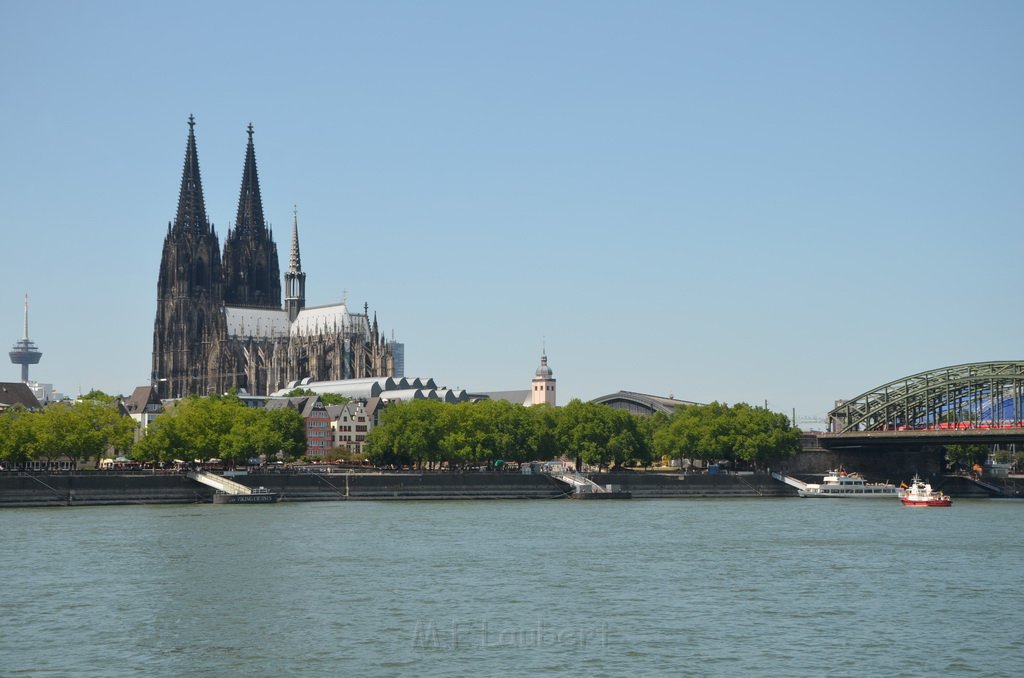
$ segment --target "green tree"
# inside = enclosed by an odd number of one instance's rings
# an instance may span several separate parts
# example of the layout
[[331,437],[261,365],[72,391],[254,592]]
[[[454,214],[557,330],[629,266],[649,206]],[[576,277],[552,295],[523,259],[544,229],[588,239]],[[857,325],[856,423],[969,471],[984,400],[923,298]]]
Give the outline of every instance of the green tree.
[[622,409],[611,409],[610,414],[611,435],[608,441],[608,450],[612,461],[619,466],[624,466],[638,464],[647,466],[652,458],[653,452],[649,439],[645,436],[638,416]]
[[300,456],[305,450],[305,427],[301,414],[289,408],[269,411],[247,407],[233,394],[202,397],[194,396],[179,402],[176,406],[157,417],[150,425],[146,436],[136,444],[136,454],[143,459],[164,461],[218,458],[235,465],[260,455],[272,456],[280,451],[289,456]]
[[[202,397],[193,395],[179,402],[172,408],[158,416],[150,425],[147,435],[136,446],[136,453],[147,459],[169,461],[176,459],[185,460],[219,458],[223,455],[233,461],[243,458],[246,454],[243,449],[252,445],[240,442],[240,437],[244,439],[246,422],[253,421],[247,413],[248,408],[233,394]],[[235,435],[230,435],[237,421],[241,421]]]
[[305,422],[300,412],[290,408],[283,408],[267,411],[266,414],[271,426],[280,438],[280,448],[272,451],[275,455],[279,450],[287,458],[294,458],[302,456],[306,450],[306,439]]
[[149,461],[162,461],[169,462],[174,460],[189,461],[193,459],[187,442],[182,435],[177,420],[172,414],[173,410],[168,410],[161,414],[152,421],[148,427],[145,435],[135,444],[134,453],[137,459]]
[[87,393],[79,397],[78,401],[97,401],[103,403],[113,403],[120,399],[118,396],[109,395],[102,391],[96,389],[92,389]]
[[368,458],[377,465],[415,465],[442,460],[440,441],[444,435],[447,422],[444,409],[451,406],[437,401],[424,399],[390,404],[382,412],[379,424],[367,435],[366,444]]
[[946,453],[947,464],[952,465],[959,463],[970,468],[977,464],[983,464],[988,458],[990,451],[989,446],[984,444],[971,444],[967,445],[949,445],[945,447]]
[[22,405],[17,405],[0,413],[0,462],[6,465],[22,463],[31,459],[36,446],[36,429],[34,425],[35,420],[39,417],[38,413],[28,411]]
[[556,434],[558,445],[563,454],[575,459],[578,469],[582,463],[602,467],[608,465],[613,458],[609,443],[615,432],[612,410],[605,405],[583,402],[575,398],[563,408],[559,416]]
[[733,407],[733,423],[735,430],[733,437],[733,452],[735,456],[753,465],[761,465],[772,459],[791,456],[799,451],[799,430],[791,426],[789,419],[786,415],[741,403]]
[[707,405],[691,405],[679,408],[670,416],[666,424],[656,429],[653,434],[654,448],[657,453],[675,459],[701,459],[710,462],[720,460],[742,460],[752,464],[760,464],[774,458],[793,455],[799,448],[799,430],[792,427],[785,415],[741,403],[731,407],[722,403],[714,402]]
[[704,458],[699,451],[702,435],[702,419],[700,406],[696,405],[675,408],[674,412],[662,422],[652,427],[652,443],[656,454],[674,460],[693,459]]
[[64,402],[52,404],[40,413],[39,417],[33,421],[35,434],[33,448],[35,458],[55,459],[62,456],[78,462],[88,458],[97,460],[112,447],[125,451],[130,450],[135,426],[134,421],[120,414],[114,401],[104,401],[100,399],[83,399],[76,403]]
[[556,458],[560,453],[558,445],[557,432],[560,410],[561,409],[545,404],[525,408],[526,432],[525,453],[518,461],[525,462],[536,460],[550,460]]
[[648,458],[648,464],[655,461],[660,463],[662,458],[666,456],[660,453],[656,447],[655,440],[660,430],[668,425],[669,421],[669,416],[663,412],[658,411],[649,416],[640,417],[639,424],[640,432],[644,439],[647,446]]

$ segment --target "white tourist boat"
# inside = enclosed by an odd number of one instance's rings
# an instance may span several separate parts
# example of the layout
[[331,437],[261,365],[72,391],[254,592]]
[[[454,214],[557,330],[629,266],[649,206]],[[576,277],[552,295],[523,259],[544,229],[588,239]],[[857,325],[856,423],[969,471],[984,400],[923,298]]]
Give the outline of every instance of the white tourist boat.
[[899,496],[898,489],[895,485],[888,483],[867,483],[859,473],[849,473],[840,469],[832,471],[825,475],[821,484],[808,483],[804,488],[797,488],[798,496],[805,497],[860,498],[894,498]]

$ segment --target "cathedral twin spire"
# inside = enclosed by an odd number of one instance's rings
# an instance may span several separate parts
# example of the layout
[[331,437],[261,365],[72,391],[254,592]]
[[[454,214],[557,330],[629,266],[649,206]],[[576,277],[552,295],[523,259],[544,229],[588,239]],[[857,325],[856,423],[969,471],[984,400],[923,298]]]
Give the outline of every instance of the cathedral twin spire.
[[235,230],[244,233],[250,233],[254,235],[262,235],[266,230],[253,142],[254,129],[251,123],[247,127],[248,140],[237,213],[235,223]]
[[227,305],[281,309],[281,280],[277,248],[264,218],[253,140],[253,128],[250,123],[247,129],[248,140],[237,214],[234,226],[225,239],[223,260],[224,280],[224,300]]
[[[281,279],[277,248],[264,216],[253,139],[253,126],[249,124],[247,130],[248,138],[236,219],[233,229],[229,229],[224,242],[223,256],[203,255],[204,263],[202,273],[216,275],[218,292],[223,282],[223,302],[230,305],[281,309]],[[194,128],[196,119],[191,114],[188,120],[189,130],[176,219],[170,230],[182,235],[191,234],[216,238],[207,218],[201,180]],[[204,281],[201,286],[212,291],[214,281]],[[293,257],[297,257],[297,240],[293,245]]]
[[189,119],[189,132],[187,144],[175,226],[184,230],[199,231],[206,231],[210,229],[205,208],[194,130],[195,118],[190,114]]

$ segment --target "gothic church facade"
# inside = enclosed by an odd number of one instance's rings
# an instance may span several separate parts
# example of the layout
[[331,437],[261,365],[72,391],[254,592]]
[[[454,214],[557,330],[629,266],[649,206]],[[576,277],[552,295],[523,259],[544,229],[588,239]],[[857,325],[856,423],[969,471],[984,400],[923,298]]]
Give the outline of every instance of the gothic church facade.
[[371,322],[366,304],[361,313],[350,313],[346,303],[315,307],[305,306],[305,278],[300,259],[297,219],[293,220],[289,266],[284,275],[284,307],[277,247],[264,218],[253,141],[253,129],[250,125],[235,227],[228,229],[222,255],[217,234],[207,219],[194,132],[194,119],[191,115],[177,213],[165,236],[158,282],[151,379],[163,398],[222,393],[234,387],[262,396],[305,378],[320,381],[392,376],[394,369],[392,350],[379,330],[376,315]]

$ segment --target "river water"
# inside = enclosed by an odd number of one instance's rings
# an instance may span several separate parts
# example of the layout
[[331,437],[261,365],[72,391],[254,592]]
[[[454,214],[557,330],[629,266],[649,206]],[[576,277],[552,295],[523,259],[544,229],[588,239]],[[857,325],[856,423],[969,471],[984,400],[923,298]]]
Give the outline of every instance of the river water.
[[904,509],[897,500],[727,499],[722,500],[337,502],[242,506],[205,505],[10,509],[0,511],[0,676],[145,676],[565,675],[918,675],[1019,675],[1024,657],[1024,503],[1013,500],[956,500],[952,509]]

